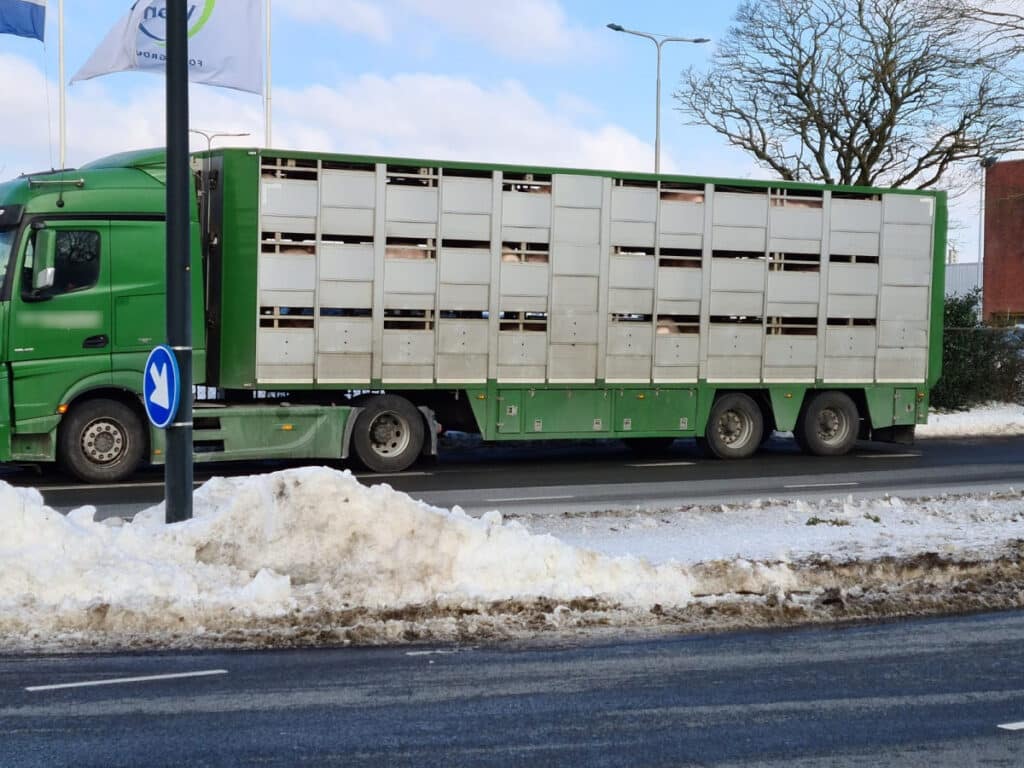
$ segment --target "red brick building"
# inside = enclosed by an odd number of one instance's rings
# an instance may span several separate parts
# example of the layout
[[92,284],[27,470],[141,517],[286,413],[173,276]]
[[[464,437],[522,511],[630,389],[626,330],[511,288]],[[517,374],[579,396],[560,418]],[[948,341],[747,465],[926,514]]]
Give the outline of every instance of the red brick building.
[[1000,323],[1024,323],[1024,160],[994,162],[985,172],[983,313],[985,320]]

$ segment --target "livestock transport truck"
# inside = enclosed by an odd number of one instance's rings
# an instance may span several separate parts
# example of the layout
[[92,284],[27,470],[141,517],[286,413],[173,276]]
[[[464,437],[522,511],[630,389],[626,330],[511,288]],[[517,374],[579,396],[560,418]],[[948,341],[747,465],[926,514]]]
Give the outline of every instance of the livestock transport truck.
[[[441,428],[478,432],[488,441],[618,437],[645,451],[691,436],[717,458],[749,457],[772,430],[789,431],[808,454],[843,454],[858,437],[907,442],[927,416],[929,389],[940,375],[946,204],[944,193],[228,148],[194,155],[192,251],[195,379],[219,397],[194,405],[195,459],[345,459],[351,454],[373,471],[399,471],[436,449]],[[142,462],[162,462],[165,436],[148,425],[140,397],[146,353],[165,338],[165,164],[162,150],[117,154],[72,171],[27,175],[0,186],[0,355],[0,462],[59,462],[83,481],[112,481],[126,477]]]

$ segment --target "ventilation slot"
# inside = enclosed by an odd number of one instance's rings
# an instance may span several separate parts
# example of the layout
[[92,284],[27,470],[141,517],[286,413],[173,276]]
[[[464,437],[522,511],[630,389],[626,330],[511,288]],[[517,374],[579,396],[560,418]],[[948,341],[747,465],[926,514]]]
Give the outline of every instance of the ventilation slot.
[[264,328],[314,328],[314,311],[312,307],[264,306],[260,307],[259,327]]
[[503,176],[503,191],[551,195],[551,174],[506,172]]
[[547,332],[547,313],[535,312],[501,312],[499,330],[503,331],[524,332]]
[[384,311],[384,321],[383,326],[385,330],[414,330],[421,331],[433,329],[433,313],[426,310],[389,309]]

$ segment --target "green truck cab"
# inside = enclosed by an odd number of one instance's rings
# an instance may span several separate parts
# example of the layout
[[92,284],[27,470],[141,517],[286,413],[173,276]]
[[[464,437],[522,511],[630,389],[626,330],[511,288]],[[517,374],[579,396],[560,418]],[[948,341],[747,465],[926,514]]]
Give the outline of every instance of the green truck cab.
[[[149,151],[113,156],[73,171],[31,175],[0,185],[0,264],[3,268],[0,321],[4,365],[0,371],[0,461],[52,461],[59,458],[77,474],[96,481],[120,479],[122,469],[150,456],[151,443],[139,395],[141,370],[149,350],[164,338],[165,169],[163,151]],[[198,357],[202,358],[202,305],[197,283],[195,323]],[[201,274],[200,249],[194,251],[194,268]],[[198,245],[198,220],[193,228]]]
[[[945,193],[245,149],[224,149],[193,156],[192,297],[195,382],[216,395],[197,401],[193,412],[195,460],[356,457],[374,471],[399,471],[435,449],[442,426],[480,433],[487,441],[618,438],[644,451],[683,437],[695,438],[720,459],[750,456],[770,430],[790,431],[808,454],[845,454],[858,437],[907,441],[927,418],[928,394],[940,373],[946,210]],[[163,462],[163,433],[149,426],[142,403],[143,366],[150,349],[165,341],[165,163],[162,149],[117,154],[73,170],[28,175],[0,185],[0,462],[57,462],[88,482],[118,482],[144,462]]]

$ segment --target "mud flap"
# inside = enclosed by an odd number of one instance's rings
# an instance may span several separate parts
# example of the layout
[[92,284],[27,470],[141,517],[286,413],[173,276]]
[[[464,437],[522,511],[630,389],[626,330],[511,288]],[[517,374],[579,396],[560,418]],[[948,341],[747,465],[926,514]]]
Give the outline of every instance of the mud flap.
[[440,427],[436,420],[434,411],[430,408],[426,406],[418,406],[418,410],[422,413],[425,421],[428,439],[424,440],[423,448],[420,454],[426,456],[436,456],[438,453],[438,435]]

